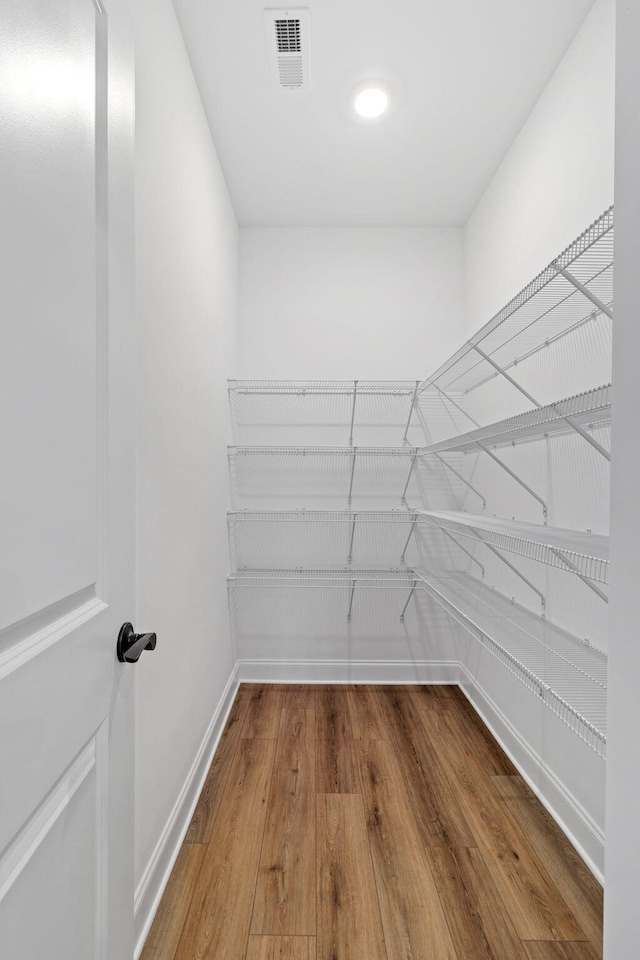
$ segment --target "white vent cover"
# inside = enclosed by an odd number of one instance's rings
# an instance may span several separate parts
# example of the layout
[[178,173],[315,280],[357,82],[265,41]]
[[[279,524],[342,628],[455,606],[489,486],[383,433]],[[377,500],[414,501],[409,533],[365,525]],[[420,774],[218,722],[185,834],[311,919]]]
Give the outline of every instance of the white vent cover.
[[289,92],[309,89],[309,8],[299,9],[265,9],[265,19],[273,82],[277,89]]

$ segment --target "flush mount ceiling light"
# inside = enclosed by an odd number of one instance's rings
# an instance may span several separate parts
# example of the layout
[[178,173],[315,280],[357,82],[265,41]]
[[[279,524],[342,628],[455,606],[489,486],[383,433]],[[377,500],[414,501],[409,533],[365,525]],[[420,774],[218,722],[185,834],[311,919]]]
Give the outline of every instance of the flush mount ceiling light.
[[372,87],[363,90],[357,95],[354,101],[354,107],[356,111],[361,117],[368,118],[374,118],[379,116],[387,109],[388,103],[388,96],[384,91],[376,87]]
[[379,85],[375,83],[369,83],[366,85],[360,85],[355,94],[353,101],[353,106],[357,114],[364,119],[374,119],[382,115],[387,109],[389,102],[389,97],[388,92]]

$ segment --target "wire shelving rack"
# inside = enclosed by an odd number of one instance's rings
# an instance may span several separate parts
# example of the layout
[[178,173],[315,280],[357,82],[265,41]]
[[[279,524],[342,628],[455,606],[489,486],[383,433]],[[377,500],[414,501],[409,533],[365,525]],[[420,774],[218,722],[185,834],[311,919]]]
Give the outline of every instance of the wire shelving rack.
[[[305,551],[306,565],[243,566],[229,576],[229,590],[295,588],[346,592],[350,622],[356,591],[389,591],[391,616],[403,619],[413,598],[427,597],[474,638],[600,757],[606,750],[606,654],[545,619],[545,596],[504,554],[511,554],[576,575],[604,600],[608,598],[597,585],[608,583],[608,539],[591,533],[546,526],[547,504],[521,475],[505,449],[498,458],[493,450],[576,432],[606,459],[610,460],[611,383],[585,390],[580,379],[571,380],[575,394],[550,403],[545,401],[556,394],[549,382],[544,404],[527,387],[526,362],[580,330],[583,344],[592,328],[606,341],[613,316],[613,211],[611,207],[430,377],[422,380],[367,381],[232,380],[228,386],[235,443],[228,448],[233,487],[250,507],[229,512],[230,530],[248,529],[253,525],[301,526],[312,532],[323,524],[340,530],[339,544],[349,544],[342,567],[308,563],[313,551]],[[471,470],[465,471],[463,455],[471,451],[492,458],[542,505],[545,526],[438,507],[427,497],[415,506],[413,494],[449,483],[454,501],[461,483],[487,504]],[[483,583],[482,552],[485,548],[497,554],[542,600],[540,616]],[[370,539],[394,546],[385,565],[365,567],[353,551],[354,538],[363,527],[370,531],[395,531],[392,538],[372,533]],[[496,420],[505,410],[495,406],[499,394],[489,385],[494,381],[511,385],[526,403],[526,412]],[[413,537],[435,538],[440,537],[433,567],[404,557]],[[445,536],[460,550],[455,559],[464,558],[468,571],[452,571],[451,554],[441,549]],[[609,377],[604,362],[590,369],[600,383]],[[477,406],[486,416],[479,422],[471,416]],[[396,532],[401,532],[403,550],[398,557]],[[385,552],[372,550],[369,560]],[[386,605],[384,592],[376,597]]]

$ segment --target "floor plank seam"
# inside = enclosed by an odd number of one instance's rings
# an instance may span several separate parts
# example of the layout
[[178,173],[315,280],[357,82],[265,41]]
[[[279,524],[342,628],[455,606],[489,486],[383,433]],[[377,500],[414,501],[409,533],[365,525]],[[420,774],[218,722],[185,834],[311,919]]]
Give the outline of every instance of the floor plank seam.
[[265,814],[260,845],[260,849],[257,861],[257,867],[253,887],[253,891],[251,909],[250,913],[243,957],[246,960],[249,947],[249,938],[251,935],[251,930],[256,902],[256,895],[260,870],[260,866],[266,829],[268,807],[273,783],[273,776],[277,752],[277,740],[274,748],[269,779],[269,786],[266,803],[267,807]]

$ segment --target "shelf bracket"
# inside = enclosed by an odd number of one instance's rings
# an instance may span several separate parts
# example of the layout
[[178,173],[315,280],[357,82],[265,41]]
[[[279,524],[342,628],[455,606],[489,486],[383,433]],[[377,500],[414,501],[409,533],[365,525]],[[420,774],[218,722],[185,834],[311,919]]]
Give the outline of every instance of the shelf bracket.
[[[474,349],[501,375],[535,407],[539,409],[543,406],[523,387],[502,368],[488,355],[481,350],[478,346],[474,345]],[[570,417],[559,412],[554,404],[549,404],[569,426],[581,436],[596,450],[609,461],[611,461],[611,454],[588,433],[582,426],[577,423]]]
[[474,493],[479,497],[482,502],[483,509],[486,509],[486,500],[483,494],[479,491],[461,474],[453,467],[439,454],[434,452],[432,455],[436,457],[440,462],[444,466],[448,469],[470,489]]
[[472,552],[459,542],[448,530],[443,527],[439,527],[440,530],[463,552],[480,568],[483,580],[485,576],[485,569],[478,559],[474,556]]
[[401,498],[401,503],[406,504],[406,496],[409,484],[415,465],[417,457],[417,452],[413,454],[410,468],[405,485]]
[[487,447],[483,444],[477,441],[477,446],[491,458],[535,499],[541,504],[543,511],[544,522],[546,525],[547,519],[547,504],[535,491],[501,460]]
[[352,493],[353,487],[357,453],[357,448],[353,447],[352,463],[348,496],[347,500],[349,506],[351,506],[352,500]]
[[358,380],[354,380],[353,397],[351,416],[350,432],[349,441],[349,446],[353,446],[354,424],[355,413],[357,392]]
[[347,622],[351,622],[352,616],[352,611],[354,599],[354,595],[356,586],[356,582],[354,579],[352,582],[350,598],[349,609],[347,618]]
[[604,602],[608,604],[609,602],[607,595],[588,578],[579,572],[575,566],[561,551],[551,547],[550,550],[555,555],[590,589]]
[[434,383],[431,384],[439,394],[443,397],[446,402],[450,403],[455,407],[477,428],[481,426],[467,411],[444,391]]
[[348,560],[349,565],[352,563],[353,549],[355,533],[357,513],[353,513],[352,518],[352,526],[349,551]]
[[417,584],[418,583],[414,582],[407,600],[402,611],[400,618],[400,622],[404,624],[405,614],[407,609],[413,595],[415,591]]
[[407,443],[408,433],[412,417],[413,411],[417,396],[420,383],[420,381],[415,381],[415,387],[412,399],[409,413],[404,433],[403,439],[403,443]]
[[560,274],[600,311],[613,320],[613,310],[605,304],[591,291],[568,271],[559,265],[557,261],[552,264]]
[[[470,550],[465,547],[443,526],[438,525],[433,517],[426,518],[432,523],[444,534],[463,552],[479,567],[482,573],[483,579],[485,575],[485,568],[477,559]],[[417,513],[414,518],[410,533],[402,553],[401,562],[405,564],[405,554],[410,540],[415,528],[416,523],[420,517]]]
[[414,514],[412,523],[408,537],[403,549],[402,554],[400,560],[401,563],[405,564],[405,555],[411,539],[413,535],[416,525],[418,519],[418,515]]
[[474,529],[474,532],[480,541],[529,587],[533,592],[537,594],[541,602],[541,615],[544,620],[546,613],[546,599],[543,593],[512,563],[496,548],[485,539],[477,529]]

